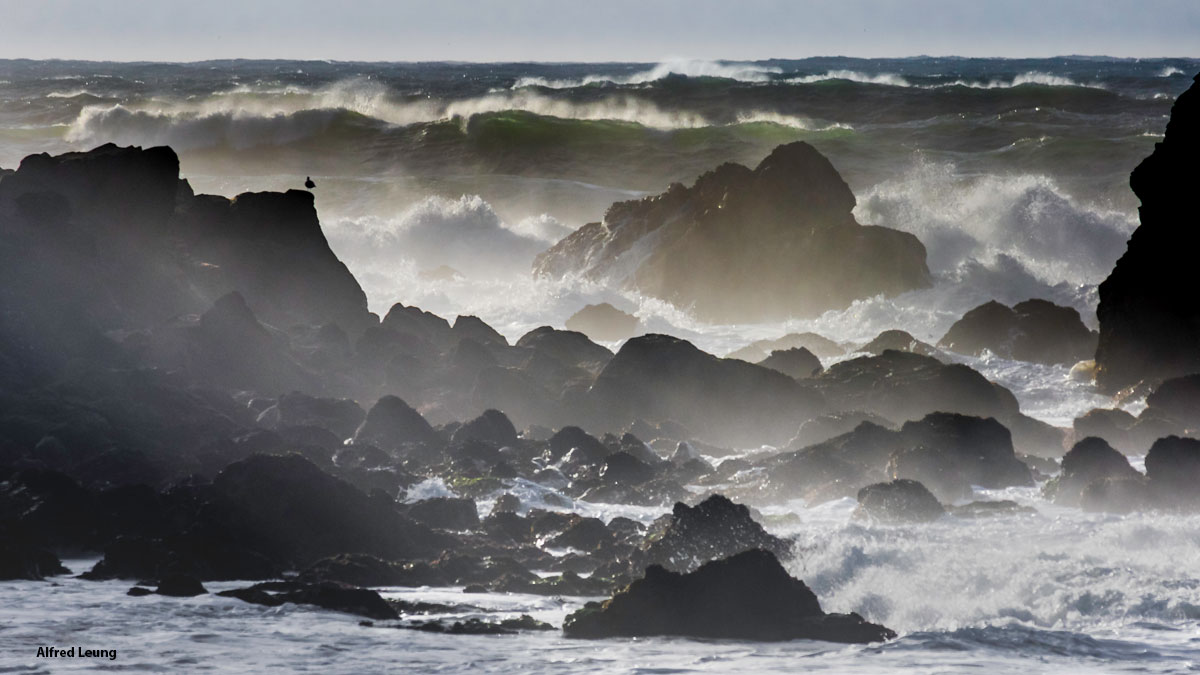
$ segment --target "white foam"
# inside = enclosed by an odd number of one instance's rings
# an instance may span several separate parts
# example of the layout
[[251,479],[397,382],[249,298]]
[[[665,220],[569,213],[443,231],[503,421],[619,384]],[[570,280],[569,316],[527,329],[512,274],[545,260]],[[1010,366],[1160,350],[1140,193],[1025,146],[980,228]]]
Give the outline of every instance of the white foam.
[[623,76],[617,75],[589,75],[579,79],[548,79],[541,77],[521,77],[514,83],[513,88],[517,89],[534,86],[557,89],[573,88],[599,83],[608,83],[620,85],[639,85],[657,81],[672,75],[681,75],[689,77],[710,77],[736,80],[744,82],[763,82],[771,80],[771,76],[782,72],[781,68],[764,66],[758,64],[729,62],[695,59],[671,59],[663,61],[649,70]]

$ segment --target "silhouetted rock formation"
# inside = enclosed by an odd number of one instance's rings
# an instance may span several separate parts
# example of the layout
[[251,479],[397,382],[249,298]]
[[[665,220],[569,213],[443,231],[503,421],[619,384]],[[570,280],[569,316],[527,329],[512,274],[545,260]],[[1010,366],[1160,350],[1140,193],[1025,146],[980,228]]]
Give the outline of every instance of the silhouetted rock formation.
[[929,284],[924,247],[913,235],[882,227],[858,225],[852,214],[855,197],[828,160],[805,142],[780,145],[753,170],[737,164],[725,164],[699,177],[691,189],[675,183],[660,196],[612,205],[602,223],[587,224],[535,259],[536,273],[557,276],[579,271],[597,277],[610,275],[636,246],[647,250],[625,283],[650,295],[693,309],[703,319],[731,322],[814,315],[829,309],[842,309],[855,300],[880,294],[893,295]]
[[602,428],[621,428],[640,418],[653,421],[676,420],[701,437],[712,442],[743,446],[748,443],[783,443],[794,433],[796,420],[807,418],[823,406],[822,398],[792,378],[774,370],[732,359],[721,359],[703,352],[688,342],[671,336],[652,334],[628,340],[598,376],[588,395]]
[[772,351],[799,348],[805,348],[819,358],[824,359],[834,358],[844,355],[846,351],[842,346],[835,342],[815,333],[807,332],[789,334],[775,340],[759,340],[726,355],[725,358],[733,358],[755,363],[762,362]]
[[707,563],[692,573],[678,574],[655,565],[648,568],[645,577],[634,582],[604,603],[591,603],[567,617],[563,630],[568,637],[590,638],[674,635],[713,639],[770,640],[809,639],[861,644],[895,638],[894,632],[882,626],[868,623],[856,614],[825,614],[815,596],[803,581],[790,577],[771,552],[752,550],[724,559]]
[[1195,293],[1194,255],[1200,247],[1200,230],[1194,225],[1194,190],[1200,179],[1200,85],[1194,84],[1175,101],[1162,143],[1131,173],[1130,186],[1141,201],[1140,224],[1131,237],[1125,254],[1118,260],[1110,276],[1099,286],[1099,343],[1096,353],[1098,387],[1111,393],[1144,380],[1155,380],[1200,372],[1200,294]]
[[1063,457],[1061,476],[1047,485],[1045,491],[1056,503],[1069,506],[1078,506],[1084,492],[1092,483],[1108,480],[1139,480],[1142,476],[1129,463],[1125,456],[1115,450],[1101,438],[1089,437],[1081,440]]
[[257,584],[251,587],[222,591],[218,595],[235,598],[251,603],[274,607],[287,603],[314,605],[323,608],[379,620],[398,619],[400,614],[392,606],[374,591],[334,582],[305,583],[296,581],[278,581]]
[[1090,359],[1096,351],[1097,334],[1085,327],[1077,310],[1058,306],[1045,300],[1034,299],[1015,304],[1012,309],[993,300],[969,311],[953,325],[939,342],[939,346],[962,354],[979,355],[986,349],[1001,357],[1038,363],[1071,365],[1079,361]]
[[882,332],[871,341],[858,348],[859,351],[875,355],[879,355],[888,350],[906,351],[926,356],[936,357],[939,353],[937,349],[927,343],[918,340],[908,332],[896,329]]
[[635,336],[641,324],[637,317],[622,311],[608,303],[593,305],[587,305],[567,319],[565,326],[568,330],[581,332],[594,340],[610,342],[626,339]]
[[818,375],[823,368],[819,359],[809,351],[802,347],[792,349],[772,351],[766,359],[759,361],[758,365],[778,371],[796,379],[804,379]]
[[995,420],[950,413],[933,413],[918,421],[905,423],[899,432],[907,449],[892,454],[887,472],[894,478],[911,478],[921,482],[942,501],[951,501],[970,496],[973,485],[991,488],[1032,485],[1033,481],[1029,467],[1016,458],[1009,430]]

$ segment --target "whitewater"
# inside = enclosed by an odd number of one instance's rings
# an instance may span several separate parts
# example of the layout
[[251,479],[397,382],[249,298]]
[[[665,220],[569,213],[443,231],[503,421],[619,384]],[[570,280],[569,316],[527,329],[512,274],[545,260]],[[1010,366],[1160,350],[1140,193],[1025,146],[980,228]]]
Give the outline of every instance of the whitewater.
[[[606,301],[639,317],[645,331],[678,335],[719,356],[756,341],[810,330],[853,348],[894,327],[934,344],[966,310],[992,299],[1009,304],[1036,297],[1075,308],[1093,329],[1098,289],[1139,221],[1128,175],[1161,138],[1171,103],[1200,69],[1191,59],[917,59],[830,58],[749,62],[674,60],[645,64],[397,64],[233,61],[171,64],[0,61],[0,168],[14,168],[26,154],[89,149],[103,143],[173,146],[179,153],[182,173],[196,191],[222,194],[299,188],[309,174],[329,244],[359,280],[377,314],[399,301],[447,317],[478,315],[512,341],[541,324],[559,327],[583,305]],[[799,501],[760,507],[765,528],[798,544],[788,571],[810,584],[827,612],[856,612],[899,631],[899,639],[882,645],[774,644],[658,638],[599,642],[567,640],[558,632],[500,636],[450,636],[358,624],[358,618],[294,605],[266,608],[210,594],[185,603],[168,598],[128,598],[128,582],[75,580],[0,583],[0,673],[91,669],[91,662],[45,664],[31,657],[39,644],[98,644],[119,650],[119,669],[380,672],[401,668],[418,672],[962,672],[1195,672],[1200,670],[1200,516],[1089,514],[1052,505],[1034,488],[976,492],[976,499],[1013,499],[1030,510],[1010,516],[897,527],[853,521],[851,499],[810,507]],[[857,195],[856,219],[913,233],[926,245],[933,286],[891,298],[869,298],[823,315],[762,324],[715,325],[628,287],[618,268],[609,278],[535,278],[532,258],[615,203],[658,193],[729,160],[754,165],[778,143],[806,140],[829,158]],[[1024,363],[988,355],[956,358],[1015,392],[1024,413],[1063,428],[1088,409],[1115,405],[1062,367]],[[496,619],[528,614],[557,625],[585,599],[492,594],[464,596],[459,588],[386,589],[384,596],[477,605],[461,615]],[[661,509],[575,502],[544,485],[516,487],[524,506],[651,522]],[[78,574],[94,560],[65,561]],[[1144,403],[1132,398],[1120,403],[1135,414]],[[211,583],[214,593],[240,584]]]

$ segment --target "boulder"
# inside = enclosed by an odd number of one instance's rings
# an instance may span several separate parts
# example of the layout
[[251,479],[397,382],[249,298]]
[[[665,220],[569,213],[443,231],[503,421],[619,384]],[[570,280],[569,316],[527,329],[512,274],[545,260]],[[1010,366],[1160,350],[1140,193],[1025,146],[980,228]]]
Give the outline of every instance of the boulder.
[[805,379],[819,374],[822,369],[821,361],[805,348],[800,347],[792,349],[772,351],[766,359],[759,361],[758,365],[778,371],[796,379]]
[[19,580],[41,580],[48,576],[53,576],[71,573],[61,563],[57,556],[52,552],[26,540],[6,534],[0,544],[0,581]]
[[949,329],[938,345],[955,352],[979,356],[985,349],[1004,358],[1047,364],[1071,365],[1091,358],[1095,353],[1098,334],[1085,326],[1077,310],[1056,305],[1046,300],[1032,299],[1017,304],[1010,308],[992,300],[969,311]]
[[815,594],[801,581],[791,577],[770,551],[750,550],[722,560],[708,562],[691,573],[675,573],[656,565],[647,568],[645,577],[634,582],[603,603],[592,602],[567,617],[562,630],[567,637],[584,638],[627,637],[673,635],[712,639],[754,640],[758,641],[804,639],[851,643],[879,642],[896,637],[894,632],[882,626],[868,623],[856,614],[840,615],[823,613]]
[[857,513],[867,517],[885,522],[927,522],[938,519],[946,513],[945,509],[933,494],[918,481],[903,479],[897,479],[886,483],[876,483],[862,488],[857,495],[859,506]]
[[318,398],[298,391],[294,391],[280,396],[276,403],[259,414],[258,423],[270,429],[278,429],[283,427],[311,426],[326,429],[333,433],[340,439],[350,438],[364,421],[366,414],[355,401],[346,399]]
[[660,565],[670,570],[688,572],[708,561],[726,557],[751,549],[764,549],[779,558],[790,559],[792,555],[791,544],[766,532],[764,528],[752,518],[748,507],[735,503],[721,495],[713,495],[691,508],[681,501],[675,504],[670,519],[661,533],[649,537],[642,554],[635,560],[640,564]]
[[899,432],[907,449],[893,454],[887,471],[892,478],[910,478],[921,482],[941,500],[948,502],[970,496],[974,485],[991,488],[1032,485],[1033,479],[1029,467],[1015,457],[1010,432],[994,418],[986,419],[951,413],[933,413],[918,421],[905,423]]
[[1200,167],[1194,159],[1200,152],[1200,85],[1194,84],[1174,102],[1163,140],[1155,145],[1154,152],[1131,173],[1130,186],[1141,201],[1140,224],[1130,238],[1126,250],[1107,279],[1099,285],[1099,341],[1096,354],[1098,388],[1106,392],[1116,392],[1144,380],[1153,381],[1200,372],[1200,295],[1189,291],[1194,287],[1193,254],[1200,246],[1200,232],[1188,217],[1194,210],[1192,187],[1200,180]]
[[1200,373],[1164,380],[1146,399],[1147,410],[1142,413],[1143,418],[1157,417],[1174,423],[1180,433],[1196,434],[1200,435]]
[[924,247],[914,235],[882,227],[860,225],[854,218],[855,196],[829,161],[808,143],[797,142],[777,147],[753,170],[737,164],[724,164],[700,177],[690,189],[676,183],[659,196],[611,205],[601,223],[587,224],[534,259],[535,274],[559,277],[577,272],[595,278],[612,275],[635,245],[647,248],[624,280],[627,286],[687,308],[703,320],[725,322],[754,322],[798,316],[815,316],[829,309],[845,309],[852,301],[881,294],[891,296],[930,284]]
[[474,500],[467,498],[437,497],[412,503],[403,509],[404,514],[418,522],[438,529],[459,531],[477,529],[480,524],[477,508]]
[[1071,506],[1078,506],[1084,490],[1091,483],[1102,480],[1139,479],[1143,477],[1129,463],[1125,456],[1113,448],[1101,438],[1087,437],[1080,441],[1063,457],[1061,475],[1055,482],[1048,484],[1046,492],[1056,503]]
[[608,303],[587,305],[567,319],[565,326],[568,330],[580,332],[597,341],[612,342],[623,340],[635,336],[640,328],[640,322],[637,317],[620,310]]
[[527,349],[534,353],[551,357],[563,365],[582,369],[594,374],[600,370],[612,357],[612,352],[605,348],[592,342],[584,333],[567,330],[556,330],[546,325],[535,329],[524,335],[515,343],[517,347]]
[[1156,440],[1145,458],[1146,475],[1155,499],[1162,507],[1188,510],[1200,509],[1200,440],[1173,436]]
[[359,443],[372,444],[388,450],[398,450],[411,443],[427,443],[437,440],[437,435],[433,428],[419,413],[398,397],[389,395],[379,399],[366,415],[363,421],[354,434],[354,442]]
[[200,581],[193,576],[181,574],[173,574],[164,577],[160,580],[154,592],[160,595],[175,597],[193,597],[209,593]]
[[868,412],[851,410],[845,411],[833,412],[807,420],[801,424],[796,434],[788,443],[788,447],[795,448],[802,448],[817,444],[853,431],[864,422],[868,422],[878,428],[890,429],[894,426],[890,421],[878,415]]
[[515,427],[505,414],[495,409],[488,409],[479,416],[465,423],[454,432],[451,438],[451,443],[457,445],[473,440],[491,443],[499,447],[511,445],[515,445],[518,441],[518,436]]
[[507,347],[508,343],[505,337],[478,317],[469,315],[459,315],[455,320],[451,330],[462,339],[471,339],[481,344],[502,347]]
[[639,418],[651,420],[676,420],[684,425],[701,440],[737,447],[763,443],[782,444],[795,432],[796,419],[805,419],[824,406],[821,397],[794,379],[774,370],[732,359],[721,359],[701,351],[688,342],[671,336],[650,334],[628,340],[600,373],[588,393],[589,404],[598,417],[597,427],[622,428]]

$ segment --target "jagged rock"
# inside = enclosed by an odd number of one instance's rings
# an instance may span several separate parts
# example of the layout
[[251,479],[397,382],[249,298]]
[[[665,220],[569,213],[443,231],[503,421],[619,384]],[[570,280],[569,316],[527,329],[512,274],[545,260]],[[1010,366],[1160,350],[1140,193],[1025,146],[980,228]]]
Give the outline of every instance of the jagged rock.
[[821,397],[788,376],[770,369],[731,359],[721,359],[701,351],[688,342],[671,336],[652,334],[629,339],[599,375],[587,394],[592,406],[609,428],[622,428],[638,418],[679,421],[703,440],[732,446],[760,443],[782,444],[794,433],[797,418],[804,419],[824,406]]
[[567,319],[565,326],[568,330],[582,333],[594,340],[612,342],[626,339],[636,335],[641,325],[637,317],[622,311],[608,303],[593,305],[587,305]]
[[830,309],[842,309],[857,299],[881,294],[890,296],[929,284],[924,247],[913,235],[882,227],[858,225],[853,216],[854,195],[828,160],[804,141],[779,146],[754,169],[727,163],[699,177],[691,189],[675,184],[659,196],[611,205],[601,223],[587,224],[535,259],[536,274],[555,276],[581,272],[592,277],[610,274],[621,255],[651,236],[655,243],[626,280],[627,286],[691,309],[702,319],[729,322],[745,322],[799,316],[813,316]]
[[397,450],[410,443],[427,443],[437,439],[437,434],[431,426],[419,413],[398,397],[389,395],[380,398],[367,414],[364,420],[353,436],[356,443],[370,443],[386,449]]
[[722,558],[751,549],[765,549],[780,558],[788,559],[792,556],[791,544],[766,532],[761,525],[753,520],[747,507],[733,502],[721,495],[713,495],[691,508],[682,502],[675,503],[670,520],[660,536],[651,538],[637,563],[661,565],[673,571],[691,571],[707,561]]
[[1034,484],[1029,467],[1015,457],[1010,432],[993,418],[986,419],[950,413],[932,413],[919,421],[905,423],[899,432],[907,448],[892,455],[887,471],[892,478],[910,478],[921,482],[941,500],[948,502],[970,496],[973,484],[991,489]]
[[753,363],[757,363],[768,357],[772,351],[802,348],[806,349],[820,359],[831,359],[844,355],[846,350],[837,343],[816,333],[807,332],[789,334],[775,340],[759,340],[726,355],[726,358],[738,359]]
[[626,451],[620,451],[606,456],[600,472],[601,479],[608,483],[622,485],[638,485],[646,482],[655,477],[656,472],[652,466]]
[[341,554],[318,560],[301,572],[299,579],[308,582],[329,581],[364,587],[424,585],[426,579],[419,578],[412,584],[414,574],[401,564],[384,560],[368,554]]
[[257,584],[250,587],[219,592],[219,596],[236,598],[250,603],[274,607],[287,603],[314,605],[326,609],[382,620],[398,619],[399,615],[394,608],[374,591],[334,582],[307,583],[294,581],[278,581]]
[[1193,254],[1200,246],[1200,232],[1187,217],[1195,211],[1193,189],[1200,178],[1200,169],[1195,160],[1200,151],[1200,86],[1194,84],[1174,102],[1163,140],[1155,145],[1154,152],[1131,173],[1130,186],[1141,201],[1140,224],[1130,238],[1125,254],[1118,260],[1110,276],[1099,286],[1099,342],[1096,354],[1098,388],[1112,393],[1145,380],[1156,380],[1200,372],[1200,295],[1189,291],[1194,285]]
[[546,545],[558,548],[573,548],[583,551],[595,551],[603,545],[613,542],[614,538],[603,521],[596,518],[585,518],[577,518],[571,525],[560,534],[548,540]]
[[529,350],[535,354],[547,356],[566,366],[577,368],[593,373],[598,372],[612,357],[612,352],[593,342],[584,333],[567,330],[556,330],[546,325],[535,329],[518,339],[515,346]]
[[935,357],[940,353],[935,347],[919,340],[906,331],[895,329],[884,331],[863,346],[859,347],[857,351],[880,356],[885,350],[893,350],[909,352],[931,357]]
[[597,439],[576,426],[568,426],[562,428],[549,439],[548,446],[551,458],[556,461],[561,459],[571,451],[578,450],[586,462],[601,462],[612,451]]
[[945,514],[945,508],[924,485],[917,481],[905,479],[897,479],[886,483],[876,483],[862,488],[857,495],[859,505],[858,512],[867,517],[886,522],[926,522],[935,520]]
[[648,568],[645,577],[634,582],[603,603],[593,602],[567,617],[563,627],[566,637],[590,638],[674,635],[714,639],[763,640],[813,639],[837,642],[860,643],[882,641],[896,637],[894,632],[882,626],[868,623],[857,614],[841,615],[823,613],[815,595],[801,580],[790,577],[771,552],[752,550],[721,560],[708,562],[693,572],[685,574],[674,573],[656,565]]
[[474,500],[467,498],[438,497],[412,503],[403,509],[405,515],[420,523],[439,529],[460,531],[477,529],[480,524],[477,508]]
[[805,379],[819,374],[823,368],[819,359],[805,348],[801,347],[792,349],[772,351],[766,359],[759,361],[758,365],[772,369],[797,379]]
[[1158,439],[1151,447],[1145,459],[1146,476],[1149,482],[1155,501],[1165,507],[1192,510],[1200,508],[1200,447],[1200,440],[1173,436]]
[[1078,442],[1063,458],[1061,475],[1056,482],[1047,485],[1047,496],[1051,497],[1056,503],[1071,506],[1079,505],[1081,495],[1086,487],[1091,483],[1102,480],[1138,479],[1142,476],[1129,463],[1125,456],[1113,448],[1101,438],[1087,437]]
[[12,533],[5,533],[0,543],[0,581],[17,580],[41,580],[45,577],[71,573],[61,563],[55,554],[34,544],[23,538],[12,536]]
[[451,438],[452,444],[461,444],[471,440],[488,442],[500,446],[513,445],[519,441],[515,427],[505,414],[495,409],[489,409],[476,418],[465,423],[455,431]]
[[956,352],[978,356],[986,349],[1001,357],[1037,363],[1071,365],[1090,358],[1095,354],[1098,334],[1085,326],[1076,309],[1058,306],[1046,300],[1032,299],[1017,304],[1010,308],[993,300],[969,311],[949,329],[937,345]]

